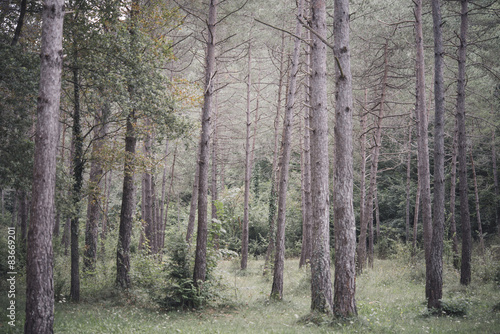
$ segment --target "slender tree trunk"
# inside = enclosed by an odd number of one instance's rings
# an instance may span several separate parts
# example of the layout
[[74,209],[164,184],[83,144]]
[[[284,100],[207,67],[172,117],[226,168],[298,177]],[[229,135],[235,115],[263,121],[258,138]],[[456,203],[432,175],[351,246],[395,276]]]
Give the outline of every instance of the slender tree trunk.
[[334,0],[334,55],[338,62],[335,68],[336,94],[336,105],[335,109],[336,123],[334,132],[336,149],[334,179],[334,210],[335,232],[335,271],[334,294],[334,313],[342,317],[357,316],[357,310],[355,298],[355,268],[356,234],[353,204],[353,169],[352,116],[353,111],[352,92],[352,81],[350,61],[349,32],[349,0]]
[[198,192],[199,182],[199,171],[200,149],[201,148],[199,145],[196,156],[196,165],[194,178],[192,190],[192,195],[190,203],[190,210],[186,235],[186,242],[191,243],[191,238],[194,232],[194,228],[195,222],[199,190]]
[[22,29],[24,22],[24,18],[26,13],[27,5],[27,0],[22,0],[21,2],[20,9],[20,13],[17,25],[15,30],[13,39],[11,43],[11,46],[15,46],[18,42],[21,35]]
[[405,239],[406,243],[409,243],[410,233],[410,198],[411,192],[410,194],[411,178],[411,163],[412,149],[411,147],[412,137],[411,120],[408,126],[407,158],[406,169],[406,204],[405,235]]
[[428,145],[428,117],[425,102],[425,72],[424,53],[422,23],[422,0],[416,0],[415,15],[416,20],[415,24],[416,38],[416,77],[417,75],[416,86],[417,97],[416,106],[417,129],[418,161],[418,171],[422,204],[422,219],[424,234],[424,247],[426,263],[426,297],[429,296],[428,286],[430,265],[430,256],[432,236],[432,216],[430,182],[429,150]]
[[208,228],[207,215],[208,199],[207,201],[208,181],[209,153],[209,147],[211,128],[212,102],[213,94],[213,82],[215,74],[216,59],[215,55],[217,8],[218,0],[210,0],[208,18],[208,29],[206,59],[204,102],[202,116],[202,126],[200,140],[199,175],[198,204],[198,217],[197,240],[193,281],[198,288],[200,283],[205,281],[207,264],[206,255]]
[[462,231],[462,249],[461,272],[460,284],[465,285],[469,285],[471,281],[471,259],[472,245],[470,215],[468,200],[467,159],[467,142],[465,122],[465,96],[466,74],[466,53],[468,22],[468,0],[461,0],[461,15],[460,38],[460,44],[458,52],[459,57],[458,64],[457,93],[457,111],[456,116],[458,124],[458,149],[459,171],[460,207],[460,211]]
[[279,173],[278,168],[279,133],[279,123],[281,112],[281,101],[284,72],[284,68],[285,38],[284,33],[281,34],[282,41],[280,59],[280,64],[278,88],[278,94],[277,109],[274,121],[274,138],[273,157],[272,166],[271,183],[269,199],[269,206],[268,223],[269,227],[268,236],[268,246],[266,252],[263,274],[265,275],[267,272],[269,261],[274,251],[275,241],[275,229],[276,207],[277,182]]
[[[303,163],[302,169],[303,171],[303,192],[302,196],[303,200],[302,210],[303,224],[301,256],[299,266],[300,268],[310,262],[312,251],[312,208],[311,185],[311,166],[310,143],[310,98],[311,94],[310,75],[308,74],[306,78],[306,83],[305,102],[306,106],[304,109],[304,128],[302,157]],[[310,46],[308,46],[307,63],[307,71],[310,72]]]
[[74,96],[73,131],[72,145],[74,149],[73,160],[73,180],[74,178],[72,199],[75,210],[71,219],[71,280],[70,297],[73,302],[79,302],[80,294],[79,259],[79,227],[81,190],[83,183],[83,139],[81,131],[80,94],[79,80],[78,55],[75,32],[73,32],[74,54],[73,74]]
[[246,130],[245,153],[245,164],[244,187],[245,185],[244,194],[244,211],[242,229],[242,236],[241,243],[242,247],[241,252],[241,269],[244,270],[247,268],[248,254],[248,242],[249,208],[250,182],[251,175],[250,146],[251,124],[250,118],[251,110],[251,42],[248,45],[248,65],[247,88],[246,115]]
[[[144,236],[143,240],[146,246],[146,253],[150,254],[154,253],[154,221],[153,217],[154,213],[153,206],[152,175],[150,166],[146,166],[145,170],[142,177],[143,179],[143,212]],[[151,160],[151,135],[148,133],[144,142],[144,155],[147,162],[146,164],[149,165]],[[148,126],[150,125],[148,121]],[[145,246],[143,245],[141,248]]]
[[475,196],[475,200],[476,218],[478,226],[478,231],[480,242],[480,254],[484,256],[485,247],[483,234],[482,229],[482,224],[480,214],[480,205],[478,189],[476,172],[475,171],[475,167],[473,158],[472,151],[470,153],[471,165],[473,176],[474,190]]
[[360,112],[360,125],[361,129],[360,144],[361,155],[360,182],[360,226],[364,223],[364,211],[366,200],[366,159],[366,124],[368,111],[367,106],[367,88],[364,91],[364,101],[363,108]]
[[279,162],[280,174],[278,196],[278,214],[277,223],[276,246],[273,281],[271,293],[272,298],[281,300],[283,297],[283,280],[284,268],[285,246],[286,205],[286,194],[288,186],[289,172],[289,164],[291,152],[291,138],[293,122],[293,116],[296,91],[296,83],[299,63],[302,26],[300,21],[303,15],[303,6],[304,0],[299,0],[298,4],[297,13],[298,18],[295,31],[297,38],[295,38],[292,59],[292,65],[290,75],[290,82],[287,95],[287,100],[284,120],[283,124],[282,145],[282,155]]
[[85,237],[84,260],[84,271],[90,274],[94,272],[97,259],[98,229],[98,225],[101,211],[101,195],[102,191],[101,183],[101,179],[103,175],[103,169],[99,160],[98,159],[98,152],[102,149],[104,137],[106,133],[106,122],[105,118],[108,111],[104,110],[100,115],[96,115],[95,124],[96,127],[95,136],[92,149],[92,159],[89,178],[89,195],[87,209],[87,220]]
[[430,262],[428,286],[428,308],[441,308],[442,291],[443,279],[442,275],[443,267],[443,246],[445,215],[445,179],[444,166],[445,160],[444,137],[445,106],[444,85],[444,55],[441,26],[442,25],[440,0],[432,0],[433,27],[434,37],[434,81],[435,115],[434,154],[434,203],[432,237],[430,255]]
[[56,160],[59,130],[58,126],[62,63],[62,44],[64,9],[64,1],[47,0],[43,2],[42,19],[41,64],[40,73],[39,96],[37,104],[37,116],[35,143],[31,211],[31,221],[28,233],[28,245],[26,269],[26,316],[24,330],[26,334],[32,333],[43,334],[53,333],[54,311],[53,262],[52,236],[55,200]]
[[125,144],[125,151],[124,174],[122,197],[117,253],[117,271],[116,284],[123,289],[128,289],[130,286],[130,278],[129,274],[130,266],[130,247],[133,217],[135,206],[135,187],[134,183],[135,165],[135,155],[136,141],[134,124],[135,120],[135,111],[131,110],[127,118]]
[[452,157],[450,177],[450,232],[452,240],[453,261],[453,265],[456,270],[460,269],[460,259],[458,247],[459,244],[458,239],[457,232],[455,215],[456,197],[456,182],[457,162],[458,140],[458,124],[456,119],[455,122],[455,126],[453,140]]
[[495,192],[495,196],[496,200],[495,201],[496,205],[495,216],[496,226],[498,234],[500,235],[500,203],[499,186],[497,166],[496,147],[495,133],[495,129],[493,129],[492,134],[492,165],[494,181]]
[[216,92],[215,97],[215,104],[213,120],[213,137],[212,141],[211,164],[212,162],[211,171],[211,206],[212,204],[211,211],[211,215],[212,221],[218,218],[217,213],[216,201],[218,200],[217,181],[217,152],[218,128],[217,124],[218,120],[218,95]]

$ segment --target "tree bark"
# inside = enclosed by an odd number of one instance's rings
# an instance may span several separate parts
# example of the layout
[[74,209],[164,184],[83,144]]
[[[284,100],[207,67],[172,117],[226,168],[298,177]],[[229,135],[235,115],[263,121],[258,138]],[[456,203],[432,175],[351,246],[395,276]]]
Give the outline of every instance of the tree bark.
[[471,165],[473,176],[475,199],[476,219],[478,226],[478,232],[480,243],[480,254],[484,256],[485,247],[483,234],[482,229],[482,224],[480,214],[480,205],[478,189],[477,180],[477,176],[475,171],[475,167],[473,158],[472,151],[470,153]]
[[456,270],[460,269],[460,259],[458,247],[458,240],[455,215],[456,197],[456,182],[457,162],[458,140],[458,124],[455,119],[455,126],[453,139],[452,158],[450,176],[450,232],[452,240],[453,261],[453,265]]
[[278,167],[279,131],[279,123],[281,112],[281,101],[284,72],[284,68],[285,38],[284,33],[281,34],[282,41],[280,57],[280,64],[278,88],[278,94],[277,109],[274,121],[274,136],[273,157],[272,166],[271,183],[269,199],[269,204],[268,223],[269,227],[268,236],[268,246],[266,252],[263,274],[266,275],[270,259],[274,251],[275,241],[275,230],[276,208],[276,196],[278,188],[277,183],[279,175]]
[[430,255],[430,263],[428,286],[428,308],[441,309],[441,304],[443,279],[442,275],[443,269],[443,247],[445,212],[445,179],[444,166],[445,160],[444,137],[445,106],[444,85],[444,55],[441,26],[442,25],[440,0],[432,0],[433,31],[434,33],[434,82],[435,114],[434,155],[434,199],[432,237]]
[[135,165],[135,153],[136,141],[134,124],[135,120],[135,111],[131,110],[127,118],[125,142],[125,151],[124,174],[120,220],[117,253],[117,271],[116,284],[123,289],[128,289],[130,286],[130,278],[129,274],[130,266],[130,246],[134,211],[135,207],[135,187],[134,183]]
[[194,227],[195,223],[196,213],[198,198],[199,190],[198,192],[199,182],[199,170],[200,150],[201,146],[199,146],[196,156],[196,165],[194,178],[193,183],[192,191],[192,195],[190,203],[190,210],[186,235],[186,242],[191,243],[191,238],[194,232]]
[[[311,266],[311,310],[329,314],[333,313],[333,296],[331,276],[330,242],[329,185],[328,122],[327,97],[327,78],[326,59],[327,53],[326,46],[314,33],[311,42],[311,76],[310,80],[311,88],[310,132],[311,160],[311,187],[312,209],[312,243]],[[322,0],[312,0],[311,5],[311,26],[322,38],[326,38],[326,2]]]
[[31,221],[28,233],[28,247],[26,269],[26,315],[24,333],[53,334],[54,310],[53,261],[52,236],[54,215],[57,146],[59,133],[58,124],[61,83],[62,59],[62,44],[64,9],[64,1],[47,0],[43,2],[42,17],[41,63],[40,73],[39,96],[37,102],[37,116],[35,143],[31,211]]
[[73,28],[73,58],[73,77],[74,99],[73,127],[72,140],[72,146],[74,150],[73,155],[73,178],[72,201],[74,206],[74,210],[71,220],[70,238],[71,242],[71,278],[70,297],[73,302],[79,302],[80,296],[79,258],[79,227],[81,190],[83,183],[83,172],[84,168],[83,157],[83,139],[81,131],[81,125],[80,96],[78,58],[77,39],[75,30]]
[[98,152],[102,149],[104,136],[106,135],[106,109],[100,114],[96,115],[95,122],[96,129],[92,149],[92,159],[89,178],[89,195],[87,209],[87,218],[85,238],[84,259],[84,271],[88,274],[94,274],[97,258],[98,230],[98,226],[101,209],[101,198],[102,192],[101,181],[103,174],[103,169],[98,157]]
[[465,122],[465,96],[466,74],[466,54],[468,22],[468,0],[461,0],[461,14],[460,39],[460,44],[458,52],[459,59],[458,60],[457,97],[457,111],[456,115],[458,126],[458,149],[459,171],[460,210],[462,230],[462,249],[461,272],[460,284],[465,285],[469,285],[471,281],[471,259],[472,245],[470,215],[468,200],[467,160],[467,142]]
[[500,236],[500,203],[499,186],[497,166],[496,147],[495,133],[495,129],[493,129],[492,134],[492,165],[494,181],[495,195],[496,200],[495,201],[496,205],[495,216],[495,220],[496,224],[497,232]]
[[250,183],[251,174],[250,147],[251,123],[250,119],[251,109],[251,42],[248,45],[248,65],[247,88],[246,115],[246,127],[245,150],[245,160],[244,189],[244,211],[242,229],[242,236],[241,243],[242,247],[241,252],[241,263],[240,267],[243,271],[247,268],[248,254],[248,249],[249,207]]
[[207,265],[206,255],[208,228],[207,215],[208,199],[207,201],[208,181],[209,153],[209,146],[211,130],[212,99],[213,95],[213,81],[215,76],[216,56],[215,57],[217,8],[218,0],[210,0],[208,18],[208,29],[206,59],[204,103],[202,114],[202,126],[200,140],[199,172],[198,205],[198,216],[197,239],[195,262],[193,277],[194,284],[200,288],[199,282],[205,281]]
[[335,232],[335,271],[334,294],[334,313],[342,317],[357,316],[357,310],[355,298],[355,268],[356,232],[353,205],[353,169],[352,116],[353,111],[352,92],[352,79],[350,61],[349,32],[349,0],[334,0],[334,53],[337,63],[335,67],[336,97],[336,104],[335,108],[336,122],[334,133],[336,149],[334,177],[334,210]]
[[[306,82],[305,102],[306,106],[304,109],[304,132],[303,137],[302,162],[302,171],[303,175],[302,182],[302,214],[303,222],[301,258],[300,257],[299,267],[310,263],[312,251],[312,208],[311,185],[311,166],[310,143],[310,98],[311,94],[310,75],[307,73]],[[307,63],[307,70],[310,74],[310,46],[308,46]]]
[[[146,161],[145,170],[142,177],[143,181],[142,186],[143,184],[143,212],[144,236],[143,241],[144,243],[141,248],[145,248],[147,254],[151,254],[154,253],[154,218],[153,199],[152,174],[150,165],[151,159],[151,147],[152,143],[151,136],[148,132],[144,142],[144,154]],[[148,121],[147,128],[151,127]]]
[[[128,289],[131,285],[129,272],[130,270],[130,247],[134,213],[135,209],[135,187],[134,180],[135,176],[136,134],[135,130],[136,122],[136,111],[134,106],[131,106],[126,119],[125,148],[124,171],[121,212],[120,213],[120,221],[118,234],[117,257],[117,268],[116,285],[122,289]],[[130,15],[130,27],[129,31],[131,39],[130,45],[135,54],[136,42],[136,24],[137,24],[140,5],[138,0],[132,0]],[[133,102],[136,98],[136,88],[131,78],[128,78],[128,94]]]
[[406,207],[405,230],[405,239],[406,243],[409,243],[410,233],[410,197],[411,175],[411,162],[412,150],[411,145],[412,137],[411,120],[408,126],[408,133],[407,152],[406,175]]
[[418,154],[418,176],[420,187],[422,206],[422,221],[424,233],[424,246],[426,265],[426,297],[428,298],[429,294],[428,287],[430,264],[430,256],[432,236],[432,216],[430,182],[429,150],[428,145],[428,117],[425,102],[425,72],[424,53],[422,23],[422,0],[415,0],[415,18],[416,57],[416,99],[417,138]]
[[296,91],[296,83],[299,63],[302,26],[301,21],[303,14],[303,6],[304,0],[299,0],[297,11],[297,21],[295,31],[296,37],[294,42],[294,46],[292,58],[292,65],[290,75],[290,81],[287,96],[287,100],[283,124],[282,145],[282,154],[279,164],[280,172],[278,196],[278,212],[277,223],[276,246],[273,281],[271,293],[272,298],[281,300],[283,297],[283,279],[285,251],[285,236],[286,214],[286,194],[288,186],[289,172],[289,164],[291,152],[291,138],[293,122],[293,115]]

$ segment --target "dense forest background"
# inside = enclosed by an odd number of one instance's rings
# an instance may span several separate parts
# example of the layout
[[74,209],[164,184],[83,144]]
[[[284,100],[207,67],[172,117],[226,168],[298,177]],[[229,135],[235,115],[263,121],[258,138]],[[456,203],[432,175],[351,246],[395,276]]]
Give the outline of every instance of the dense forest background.
[[[203,304],[203,297],[180,298],[174,285],[158,292],[153,281],[163,279],[183,286],[192,276],[197,233],[195,225],[199,179],[201,113],[207,90],[206,69],[210,30],[208,5],[201,1],[115,1],[69,0],[65,5],[63,40],[63,63],[53,231],[55,299],[79,301],[93,286],[115,283],[125,288],[142,287],[166,309]],[[310,55],[311,28],[302,30],[297,64],[293,61],[296,46],[297,4],[293,1],[221,1],[218,6],[214,72],[209,81],[213,88],[211,124],[208,149],[208,255],[207,270],[209,277],[220,260],[239,259],[264,261],[263,274],[272,275],[278,201],[278,190],[284,147],[290,146],[289,174],[286,186],[285,258],[301,258],[300,266],[309,264],[305,240],[309,161]],[[373,269],[374,259],[386,259],[405,249],[415,258],[424,255],[424,242],[417,157],[418,119],[416,115],[417,49],[415,39],[415,4],[411,1],[378,1],[352,0],[349,8],[353,107],[354,210],[358,243],[365,260]],[[7,235],[8,227],[15,225],[18,286],[25,270],[33,177],[35,130],[40,67],[42,1],[2,1],[0,16],[0,145],[1,235]],[[500,1],[478,0],[469,2],[465,86],[467,174],[473,254],[487,259],[493,279],[500,280],[499,262],[500,199],[497,169],[498,128],[500,124]],[[444,125],[445,195],[444,259],[459,271],[462,230],[458,167],[457,84],[459,80],[461,1],[441,1],[444,62],[445,121]],[[427,114],[431,193],[434,193],[434,48],[431,1],[423,1],[422,17],[425,85],[424,99]],[[130,281],[116,279],[116,254],[120,252],[120,218],[124,209],[126,168],[134,170],[130,248]],[[339,61],[327,47],[327,85],[330,164],[330,197],[333,204],[335,146],[335,67]],[[297,68],[290,138],[286,139],[284,128],[294,64]],[[327,41],[333,41],[333,3],[327,2]],[[1,274],[7,273],[7,238],[1,238]],[[334,212],[330,206],[331,259],[335,259]],[[136,150],[131,161],[128,145],[132,130]],[[301,24],[311,25],[307,0]],[[365,226],[362,221],[365,214],[370,215]]]

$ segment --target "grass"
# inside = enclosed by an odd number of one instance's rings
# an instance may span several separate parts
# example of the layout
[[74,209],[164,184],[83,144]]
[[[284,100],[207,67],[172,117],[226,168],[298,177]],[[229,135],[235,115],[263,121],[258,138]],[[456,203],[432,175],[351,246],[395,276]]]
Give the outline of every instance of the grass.
[[[432,316],[426,310],[424,294],[424,283],[423,264],[397,260],[376,260],[374,268],[367,270],[357,278],[357,297],[358,317],[351,319],[337,319],[309,316],[310,298],[309,269],[298,269],[298,259],[286,260],[284,282],[284,300],[279,302],[268,301],[272,278],[262,276],[263,260],[251,260],[245,272],[240,271],[237,260],[220,262],[216,274],[222,278],[225,288],[219,292],[221,296],[213,305],[199,310],[164,312],[157,308],[155,304],[137,296],[133,291],[127,296],[121,295],[108,286],[87,296],[81,304],[74,304],[61,300],[55,305],[55,333],[210,333],[408,333],[500,333],[500,287],[491,281],[485,282],[478,276],[468,288],[458,285],[459,273],[446,266],[444,273],[444,300],[467,308],[466,316]],[[12,333],[22,332],[22,318],[18,318],[18,325]],[[2,323],[0,333],[6,327]]]

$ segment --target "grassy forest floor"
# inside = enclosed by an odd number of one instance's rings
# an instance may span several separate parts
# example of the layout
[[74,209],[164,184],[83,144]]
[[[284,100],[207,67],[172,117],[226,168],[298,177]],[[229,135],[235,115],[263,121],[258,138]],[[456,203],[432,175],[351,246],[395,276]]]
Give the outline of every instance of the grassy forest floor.
[[[229,333],[430,333],[500,333],[500,287],[497,278],[499,265],[490,251],[487,259],[475,259],[472,285],[468,287],[459,286],[459,272],[446,265],[444,273],[444,299],[449,309],[457,313],[466,311],[466,315],[429,315],[426,309],[424,294],[425,272],[422,261],[415,263],[404,258],[376,260],[373,269],[369,269],[357,278],[357,290],[356,294],[359,317],[353,319],[334,320],[330,318],[309,316],[310,296],[309,269],[298,269],[298,259],[286,260],[284,282],[284,301],[271,303],[268,298],[273,277],[262,275],[264,261],[260,260],[249,261],[249,267],[245,272],[239,271],[239,260],[220,261],[215,273],[223,283],[217,292],[219,296],[213,305],[197,310],[164,312],[160,310],[143,289],[134,288],[126,296],[118,294],[111,286],[111,268],[108,283],[85,281],[82,290],[83,299],[80,304],[72,304],[59,295],[55,312],[55,333]],[[10,329],[2,319],[0,332],[15,333],[22,332],[24,301],[17,304],[18,314],[16,327]],[[60,279],[56,275],[55,286],[57,292]]]

